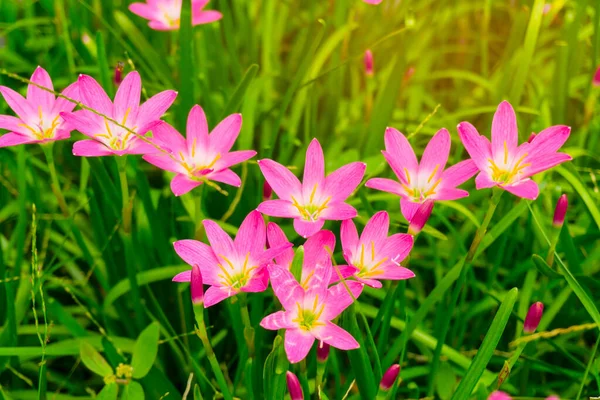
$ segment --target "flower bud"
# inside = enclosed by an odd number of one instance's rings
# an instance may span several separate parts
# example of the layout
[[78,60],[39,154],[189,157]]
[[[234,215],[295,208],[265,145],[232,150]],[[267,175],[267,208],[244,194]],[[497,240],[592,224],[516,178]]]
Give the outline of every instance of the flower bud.
[[418,234],[421,231],[428,220],[432,212],[434,204],[434,200],[427,200],[421,204],[409,223],[408,233],[414,235]]
[[119,86],[123,79],[122,73],[124,69],[124,63],[122,62],[118,62],[115,68],[114,79],[114,81],[115,85]]
[[535,138],[537,135],[536,133],[532,132],[528,139],[528,143],[531,143]]
[[535,302],[530,308],[525,319],[524,324],[524,329],[523,327],[524,332],[529,334],[535,332],[539,324],[542,317],[544,306],[541,302]]
[[566,194],[562,194],[557,203],[555,209],[553,220],[553,225],[558,228],[562,227],[564,223],[565,217],[567,211],[568,205],[568,200]]
[[594,75],[592,83],[594,84],[592,85],[597,87],[600,86],[600,66],[599,66]]
[[265,180],[263,187],[263,201],[265,201],[271,199],[272,193],[272,189],[268,182]]
[[512,399],[511,396],[504,392],[500,391],[495,391],[489,395],[488,400],[510,400]]
[[301,386],[299,381],[296,375],[290,371],[286,372],[286,378],[288,389],[290,396],[291,400],[303,400],[304,398]]
[[365,68],[365,72],[367,76],[373,76],[374,74],[374,64],[372,51],[368,49],[368,50],[365,51],[364,60]]
[[550,395],[552,396],[548,396],[545,400],[560,400],[560,398],[559,397],[555,395]]
[[385,391],[387,391],[391,389],[396,381],[398,376],[400,372],[400,364],[393,364],[384,374],[381,380],[380,384],[380,388]]
[[191,275],[190,287],[192,303],[195,305],[203,303],[203,295],[204,297],[203,288],[203,282],[201,273],[200,269],[198,265],[193,265]]
[[317,347],[317,360],[319,363],[323,363],[327,361],[329,355],[330,349],[330,345],[322,341],[321,341]]

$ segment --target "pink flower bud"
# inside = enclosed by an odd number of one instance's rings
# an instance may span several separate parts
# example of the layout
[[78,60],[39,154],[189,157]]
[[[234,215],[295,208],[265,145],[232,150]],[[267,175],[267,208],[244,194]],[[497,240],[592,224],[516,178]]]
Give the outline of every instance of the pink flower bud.
[[272,194],[272,189],[268,182],[265,180],[263,187],[263,201],[269,200],[271,198]]
[[330,349],[330,345],[326,343],[321,341],[317,347],[317,361],[321,363],[324,363],[327,359],[329,355]]
[[544,6],[542,14],[545,15],[549,13],[551,9],[552,8],[550,3],[546,3]]
[[542,317],[544,306],[541,302],[535,302],[530,308],[525,319],[524,324],[524,329],[523,327],[524,332],[529,334],[535,332],[539,324]]
[[403,82],[405,83],[413,76],[416,71],[415,67],[414,66],[410,66],[406,71],[404,76],[403,78]]
[[559,397],[555,395],[550,395],[552,396],[548,396],[545,400],[560,400],[560,398]]
[[381,3],[382,0],[363,0],[365,3],[373,5],[377,5],[377,4]]
[[198,265],[193,265],[191,275],[190,287],[192,303],[196,305],[197,304],[202,304],[204,295],[203,290],[203,282],[201,273],[200,269]]
[[593,80],[592,82],[593,86],[600,86],[600,66],[599,66],[594,75]]
[[409,223],[408,233],[414,235],[418,234],[421,231],[428,220],[432,212],[434,204],[434,200],[427,200],[421,204]]
[[381,380],[380,384],[380,388],[385,391],[390,390],[396,381],[398,376],[400,372],[400,364],[393,364],[384,374]]
[[504,392],[500,391],[495,391],[489,395],[488,400],[510,400],[512,399],[511,396]]
[[568,200],[566,194],[562,194],[557,203],[555,209],[553,220],[553,225],[556,227],[561,227],[564,223],[565,217],[568,207]]
[[291,400],[303,400],[304,398],[301,386],[299,381],[296,375],[289,370],[286,374],[287,385]]
[[532,141],[537,135],[536,133],[532,132],[529,138],[528,139],[528,143],[531,143]]
[[374,74],[374,63],[372,51],[368,49],[365,52],[364,58],[365,70],[366,75],[371,76],[375,75]]
[[122,62],[118,62],[116,68],[115,66],[114,81],[115,85],[119,86],[123,79],[122,74],[122,73],[124,69],[124,63]]

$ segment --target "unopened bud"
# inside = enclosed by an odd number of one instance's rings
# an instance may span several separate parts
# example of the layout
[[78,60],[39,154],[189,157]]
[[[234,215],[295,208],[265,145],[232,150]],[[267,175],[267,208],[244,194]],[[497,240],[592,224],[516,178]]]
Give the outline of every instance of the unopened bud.
[[555,395],[550,395],[552,396],[548,396],[545,400],[560,400],[560,398],[559,397]]
[[427,200],[421,204],[414,215],[409,223],[408,233],[414,235],[418,234],[422,230],[429,218],[432,212],[434,204],[434,200]]
[[290,396],[291,400],[303,400],[304,398],[301,386],[299,381],[296,375],[289,371],[286,374],[286,378],[288,389]]
[[373,76],[374,74],[374,63],[372,51],[369,49],[365,51],[364,60],[365,68],[365,72],[367,76]]
[[566,194],[562,194],[557,203],[555,209],[553,220],[553,225],[558,228],[562,226],[564,223],[565,218],[568,207],[568,200]]
[[529,334],[535,332],[539,324],[542,317],[544,306],[541,302],[535,302],[530,308],[525,319],[524,324],[524,329],[523,327],[524,332]]
[[594,86],[600,86],[600,66],[599,66],[594,75],[593,80],[592,82]]
[[114,79],[114,81],[115,85],[119,86],[123,79],[122,73],[124,69],[124,63],[122,62],[118,62],[115,68]]
[[263,187],[263,201],[265,201],[271,199],[272,193],[272,188],[266,180],[265,181]]
[[203,291],[203,282],[201,273],[200,269],[198,265],[193,265],[191,275],[190,287],[192,303],[195,305],[203,303],[204,292]]
[[381,380],[380,385],[380,390],[387,391],[391,389],[396,381],[398,376],[400,372],[400,364],[393,364],[384,374]]
[[528,143],[530,143],[534,140],[537,135],[536,133],[532,132],[528,139]]
[[327,359],[329,355],[330,351],[330,345],[326,343],[321,341],[317,347],[317,361],[321,363],[323,363],[328,360]]
[[500,391],[494,391],[489,395],[488,400],[511,400],[512,398],[511,396],[504,392]]

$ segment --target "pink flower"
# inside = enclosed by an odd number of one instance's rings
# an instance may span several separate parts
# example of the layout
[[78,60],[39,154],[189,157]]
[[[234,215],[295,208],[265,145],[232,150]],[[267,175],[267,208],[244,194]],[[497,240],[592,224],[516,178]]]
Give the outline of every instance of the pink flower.
[[[271,330],[286,329],[284,347],[288,358],[291,363],[296,363],[304,359],[310,350],[315,340],[319,340],[339,349],[348,350],[359,348],[359,344],[349,333],[330,321],[335,318],[352,303],[354,298],[359,296],[363,287],[361,283],[354,281],[338,284],[328,289],[332,271],[331,263],[324,263],[318,265],[313,276],[310,280],[309,289],[305,289],[300,285],[289,271],[277,265],[270,265],[268,268],[272,286],[275,293],[285,310],[276,312],[265,317],[260,324],[263,328]],[[352,295],[347,291],[345,283],[351,291]]]
[[[150,21],[148,24],[150,28],[163,31],[179,29],[182,4],[182,0],[147,0],[147,3],[134,3],[129,6],[131,12]],[[192,26],[210,23],[221,19],[223,15],[219,12],[210,10],[205,12],[203,9],[210,0],[192,0]]]
[[[18,116],[0,115],[0,129],[11,131],[0,137],[0,147],[4,147],[30,143],[42,143],[69,138],[71,129],[60,116],[61,111],[71,111],[77,104],[56,96],[52,93],[42,89],[29,83],[26,98],[8,87],[0,86],[0,92],[10,107]],[[54,91],[50,76],[43,68],[38,66],[31,77],[30,81]],[[79,92],[77,83],[73,83],[61,93],[67,97],[78,100]]]
[[[140,106],[141,78],[137,72],[133,71],[124,78],[117,91],[113,103],[98,82],[90,76],[80,75],[78,80],[81,99],[81,103],[103,115],[102,116],[85,109],[70,113],[66,112],[60,114],[71,126],[91,139],[75,142],[73,148],[73,155],[90,157],[97,156],[135,154],[143,154],[157,150],[153,145],[137,137],[148,132],[159,122],[161,117],[174,101],[177,93],[171,90],[164,91],[152,97]],[[137,134],[135,134],[113,123],[103,116],[115,120]]]
[[322,149],[317,139],[313,139],[307,150],[303,181],[302,183],[284,166],[270,159],[265,159],[258,161],[259,166],[267,181],[279,198],[278,200],[270,200],[262,202],[256,209],[266,215],[294,219],[294,228],[299,235],[306,238],[313,235],[323,227],[325,220],[346,220],[357,216],[357,211],[345,201],[361,182],[366,168],[366,164],[359,162],[350,163],[338,169],[325,177],[324,168],[324,157]]
[[239,187],[241,183],[240,177],[229,168],[234,165],[252,158],[257,153],[252,150],[230,151],[240,132],[242,121],[242,114],[234,114],[229,116],[216,126],[210,134],[205,114],[199,105],[195,105],[191,110],[188,117],[185,138],[169,124],[162,122],[153,128],[154,142],[167,151],[162,153],[155,152],[144,156],[144,160],[160,168],[177,174],[171,182],[171,190],[177,196],[182,195],[202,184],[206,179]]
[[368,4],[375,5],[379,4],[383,1],[381,0],[363,0],[364,2]]
[[374,63],[372,51],[369,49],[365,51],[364,59],[365,71],[366,75],[371,76],[374,74]]
[[512,398],[511,396],[504,392],[500,391],[495,391],[489,395],[488,400],[511,400]]
[[593,80],[592,82],[593,86],[600,86],[600,66],[599,66],[594,75]]
[[[388,237],[389,223],[389,217],[387,212],[381,211],[374,215],[367,223],[360,237],[352,220],[343,221],[340,233],[344,257],[347,262],[351,267],[356,269],[354,275],[359,281],[376,288],[382,288],[381,279],[398,280],[408,279],[415,276],[413,272],[399,265],[406,258],[413,246],[413,239],[412,235],[399,233]],[[344,275],[343,267],[341,268]]]
[[480,171],[475,180],[477,189],[483,189],[498,186],[519,197],[535,200],[540,192],[536,183],[530,177],[573,158],[567,154],[557,152],[570,135],[570,126],[552,126],[540,132],[531,141],[518,145],[518,132],[515,112],[509,102],[503,101],[499,106],[494,116],[491,129],[492,133],[491,143],[485,136],[480,136],[474,126],[467,122],[463,122],[458,125],[459,135],[465,147]]
[[384,178],[375,178],[368,180],[365,186],[371,188],[395,194],[401,197],[400,204],[401,210],[405,218],[410,222],[421,204],[428,200],[453,200],[468,196],[468,191],[455,188],[469,179],[478,171],[474,162],[470,160],[462,161],[445,170],[450,150],[450,133],[445,129],[441,129],[435,134],[426,147],[419,164],[413,150],[406,137],[394,128],[387,128],[385,135],[385,143],[386,151],[381,151],[400,182]]
[[[210,285],[204,295],[205,307],[209,307],[240,292],[262,292],[268,287],[268,273],[266,268],[267,264],[272,262],[273,257],[278,255],[289,246],[265,250],[266,232],[264,221],[260,213],[253,210],[242,223],[234,240],[229,237],[218,224],[210,220],[204,220],[203,223],[210,246],[196,240],[181,240],[174,243],[175,251],[187,264],[200,266],[203,283]],[[176,282],[189,282],[192,277],[192,271],[188,270],[177,275],[172,279]]]

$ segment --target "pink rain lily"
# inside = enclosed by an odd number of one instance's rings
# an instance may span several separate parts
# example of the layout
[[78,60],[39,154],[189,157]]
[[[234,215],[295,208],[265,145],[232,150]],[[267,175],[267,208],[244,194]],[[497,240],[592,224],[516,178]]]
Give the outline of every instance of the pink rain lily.
[[[56,96],[52,93],[29,83],[26,98],[8,87],[0,86],[0,92],[10,107],[18,116],[0,115],[0,129],[5,129],[10,132],[0,137],[0,147],[31,143],[44,143],[69,138],[71,129],[60,116],[61,111],[70,112],[77,104]],[[31,77],[31,82],[49,89],[54,90],[50,76],[43,68],[38,66]],[[63,95],[78,101],[79,92],[77,83],[73,83],[62,92]]]
[[313,139],[307,150],[303,181],[302,184],[291,171],[282,165],[270,159],[265,159],[258,161],[261,170],[267,181],[279,198],[262,202],[256,209],[266,215],[294,219],[294,228],[299,235],[306,238],[315,234],[323,227],[325,220],[343,220],[357,217],[357,211],[345,201],[361,182],[366,168],[366,164],[359,162],[350,163],[338,169],[325,177],[323,149],[317,139]]
[[[156,147],[137,136],[142,136],[152,129],[159,122],[161,117],[174,101],[177,93],[171,90],[164,91],[150,98],[144,104],[140,105],[141,79],[137,72],[133,71],[126,76],[118,88],[113,103],[97,81],[88,75],[80,75],[78,79],[81,101],[84,105],[103,115],[99,115],[91,111],[83,109],[72,113],[61,113],[61,116],[72,126],[91,139],[75,142],[73,148],[73,155],[87,157],[113,155],[140,154],[156,151]],[[110,121],[106,117],[113,119],[129,129],[123,128]]]
[[[265,250],[266,236],[266,228],[263,218],[259,212],[253,210],[242,223],[234,240],[229,237],[218,224],[210,220],[204,220],[203,223],[210,246],[196,240],[181,240],[174,243],[175,251],[187,264],[199,266],[204,284],[210,285],[204,295],[204,303],[206,308],[241,292],[261,292],[267,288],[269,276],[266,267],[272,260],[276,256],[287,249],[290,245]],[[191,280],[193,270],[188,270],[177,275],[172,279],[176,282],[187,282]]]
[[402,280],[411,278],[416,275],[410,270],[401,266],[400,263],[407,257],[413,246],[413,235],[399,233],[388,237],[389,225],[389,217],[387,212],[381,211],[375,214],[367,223],[362,233],[359,237],[355,224],[352,220],[343,221],[340,233],[344,257],[349,265],[357,271],[353,274],[359,281],[376,288],[382,288],[381,279],[394,280]]
[[386,149],[382,153],[399,181],[383,178],[375,178],[368,180],[365,186],[371,188],[395,194],[401,197],[400,204],[401,210],[405,218],[410,222],[421,204],[428,200],[454,200],[468,196],[468,192],[456,187],[468,180],[478,171],[474,162],[470,160],[462,161],[445,170],[449,154],[451,142],[449,132],[445,129],[439,130],[428,143],[419,163],[412,147],[405,136],[394,128],[387,128],[384,139]]
[[171,190],[177,196],[184,194],[208,180],[219,182],[238,187],[242,184],[239,176],[229,168],[234,165],[252,158],[257,153],[252,150],[230,151],[240,132],[242,121],[242,114],[234,114],[229,116],[216,126],[210,134],[205,114],[200,106],[195,105],[189,113],[186,129],[187,133],[185,138],[171,126],[164,122],[154,126],[153,131],[154,142],[167,152],[147,154],[142,158],[148,162],[160,168],[177,174],[171,182]]
[[[310,350],[315,340],[319,340],[339,349],[348,350],[359,348],[359,344],[349,333],[331,322],[359,296],[363,288],[362,284],[354,280],[328,287],[332,271],[331,263],[323,263],[318,265],[310,281],[308,289],[304,289],[287,269],[277,265],[270,265],[268,268],[272,286],[275,293],[285,310],[276,312],[265,317],[260,324],[263,328],[271,330],[286,329],[284,347],[288,358],[291,363],[296,363],[304,359]],[[351,295],[345,285],[350,289]]]
[[531,141],[518,145],[518,133],[516,115],[509,102],[503,101],[498,107],[493,119],[491,131],[491,142],[484,136],[480,135],[474,126],[467,122],[463,122],[458,125],[459,135],[467,151],[480,171],[475,180],[477,190],[497,186],[502,188],[519,197],[533,200],[537,198],[539,191],[538,185],[530,177],[573,158],[567,154],[557,152],[570,135],[570,127],[561,125],[548,127],[535,136]]
[[[129,6],[130,11],[145,19],[149,20],[148,24],[151,29],[165,31],[179,29],[182,5],[182,0],[148,0],[144,3],[134,3]],[[204,7],[208,4],[209,0],[191,0],[192,22],[193,26],[210,23],[221,19],[223,15],[219,12],[210,10],[204,11]]]

